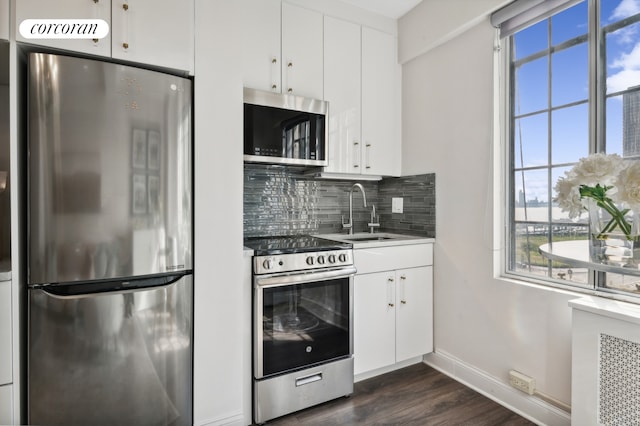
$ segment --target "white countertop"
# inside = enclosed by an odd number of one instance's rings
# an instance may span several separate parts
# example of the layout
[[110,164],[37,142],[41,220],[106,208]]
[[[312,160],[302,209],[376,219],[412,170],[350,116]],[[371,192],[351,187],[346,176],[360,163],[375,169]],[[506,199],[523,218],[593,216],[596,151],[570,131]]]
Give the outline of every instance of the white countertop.
[[[350,235],[345,233],[335,234],[322,234],[316,235],[317,237],[341,242],[351,243],[354,249],[404,245],[434,243],[436,239],[427,237],[383,232],[370,233],[362,232]],[[382,238],[380,239],[368,240],[368,238]]]

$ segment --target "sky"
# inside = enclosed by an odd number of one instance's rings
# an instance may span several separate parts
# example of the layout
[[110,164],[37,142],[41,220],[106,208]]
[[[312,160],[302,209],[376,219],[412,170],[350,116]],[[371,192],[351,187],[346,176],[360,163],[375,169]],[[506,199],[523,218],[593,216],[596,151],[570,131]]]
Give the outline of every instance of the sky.
[[[607,65],[607,93],[613,93],[640,84],[640,22],[607,35],[606,43]],[[552,55],[552,98],[552,107],[574,102],[586,101],[588,96],[588,48],[586,42]],[[588,156],[588,111],[585,103],[554,111],[551,118],[552,164],[576,162],[580,157]],[[520,143],[516,143],[515,167],[543,165],[548,164],[548,114],[536,114],[519,120],[515,130],[516,141],[522,141],[522,152],[520,152]],[[516,113],[523,114],[547,108],[548,60],[546,56],[519,67],[516,78],[518,98]],[[587,1],[579,4],[551,18],[552,37],[551,42],[552,46],[586,33],[587,27]],[[521,31],[515,37],[516,60],[546,48],[548,41],[548,19]],[[607,153],[622,153],[622,96],[607,100],[607,121],[606,125]],[[601,25],[603,26],[640,13],[640,0],[601,0]],[[527,199],[548,200],[547,170],[525,172]],[[552,186],[568,167],[552,171]],[[519,172],[516,178],[516,195],[522,188],[522,177]]]

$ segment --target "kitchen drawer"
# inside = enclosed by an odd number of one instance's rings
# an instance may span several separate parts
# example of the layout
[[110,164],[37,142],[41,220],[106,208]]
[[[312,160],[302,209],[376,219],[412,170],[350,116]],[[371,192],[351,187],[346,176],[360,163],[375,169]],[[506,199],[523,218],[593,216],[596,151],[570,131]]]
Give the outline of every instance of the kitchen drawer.
[[362,274],[416,267],[433,265],[433,244],[428,244],[417,244],[396,246],[356,249],[354,251],[354,263],[357,269],[357,274]]

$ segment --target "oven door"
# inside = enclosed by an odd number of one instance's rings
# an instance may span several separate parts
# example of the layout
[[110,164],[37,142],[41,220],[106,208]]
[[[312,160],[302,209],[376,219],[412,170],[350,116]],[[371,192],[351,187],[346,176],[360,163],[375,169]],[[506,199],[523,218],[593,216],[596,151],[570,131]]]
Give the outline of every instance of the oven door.
[[351,357],[353,352],[353,339],[352,335],[353,277],[356,271],[354,267],[348,267],[320,272],[256,276],[254,280],[254,374],[257,379],[273,376],[339,359]]

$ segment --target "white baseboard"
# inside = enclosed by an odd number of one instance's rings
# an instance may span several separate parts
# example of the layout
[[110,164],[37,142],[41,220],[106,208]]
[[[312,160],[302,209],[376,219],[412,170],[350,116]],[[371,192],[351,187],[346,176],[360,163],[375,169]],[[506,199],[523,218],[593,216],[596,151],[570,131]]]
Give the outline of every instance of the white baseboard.
[[195,423],[196,426],[246,426],[246,423],[243,414],[241,413],[235,415],[223,418],[202,420]]
[[525,418],[539,425],[560,426],[571,426],[570,414],[544,401],[537,397],[528,395],[520,391],[474,367],[459,360],[443,351],[438,351],[424,356],[424,362],[428,365],[511,410]]

